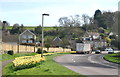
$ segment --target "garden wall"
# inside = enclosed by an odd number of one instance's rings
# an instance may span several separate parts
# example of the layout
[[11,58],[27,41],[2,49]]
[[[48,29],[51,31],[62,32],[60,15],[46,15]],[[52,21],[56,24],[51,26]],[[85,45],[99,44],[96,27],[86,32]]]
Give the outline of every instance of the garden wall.
[[[13,53],[21,52],[19,53],[26,52],[36,52],[38,47],[39,49],[40,47],[29,46],[21,45],[14,45],[6,43],[0,43],[1,48],[0,49],[1,52],[4,53],[4,51],[13,50],[15,52]],[[71,51],[71,49],[64,49],[60,47],[58,48],[52,48],[52,47],[48,49],[46,48],[43,49],[49,52],[64,52]]]

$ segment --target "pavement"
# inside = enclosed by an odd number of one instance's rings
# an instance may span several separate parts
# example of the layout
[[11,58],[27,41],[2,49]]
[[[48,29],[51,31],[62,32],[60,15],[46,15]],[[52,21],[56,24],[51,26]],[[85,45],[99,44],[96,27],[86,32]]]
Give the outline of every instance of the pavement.
[[103,59],[103,56],[106,54],[70,54],[68,55],[60,56],[55,58],[54,60],[60,64],[68,68],[69,69],[74,71],[78,73],[83,75],[87,75],[87,77],[120,77],[118,76],[119,72],[118,74],[118,69],[120,65],[113,63],[107,61]]
[[2,76],[2,71],[3,67],[4,67],[9,63],[13,61],[14,59],[10,60],[8,60],[6,61],[0,62],[0,70],[1,68],[0,73],[0,77]]

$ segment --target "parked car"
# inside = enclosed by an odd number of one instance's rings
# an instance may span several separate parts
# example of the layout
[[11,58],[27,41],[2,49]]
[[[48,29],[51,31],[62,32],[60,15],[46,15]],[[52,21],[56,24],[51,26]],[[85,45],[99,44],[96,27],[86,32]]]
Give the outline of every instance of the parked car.
[[102,52],[99,50],[95,50],[95,54],[100,54]]
[[108,49],[108,54],[110,54],[114,53],[114,50],[111,48]]
[[106,48],[105,51],[108,51],[109,49],[110,48]]

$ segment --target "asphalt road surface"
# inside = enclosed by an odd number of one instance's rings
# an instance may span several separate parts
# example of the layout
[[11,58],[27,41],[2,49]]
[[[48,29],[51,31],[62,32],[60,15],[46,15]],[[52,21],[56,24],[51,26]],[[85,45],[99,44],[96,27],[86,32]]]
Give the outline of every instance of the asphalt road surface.
[[55,61],[68,68],[78,73],[83,75],[87,75],[89,77],[94,77],[92,76],[97,77],[119,77],[118,68],[119,67],[118,64],[112,63],[104,60],[103,57],[105,54],[71,54],[67,55],[61,56],[55,58]]

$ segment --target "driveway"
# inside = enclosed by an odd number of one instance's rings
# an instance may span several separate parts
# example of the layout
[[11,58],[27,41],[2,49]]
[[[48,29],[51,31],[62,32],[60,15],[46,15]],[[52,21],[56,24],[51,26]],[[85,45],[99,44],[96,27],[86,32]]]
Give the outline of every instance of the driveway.
[[78,73],[83,75],[87,75],[89,77],[118,77],[118,64],[108,62],[103,59],[103,56],[106,54],[70,54],[68,55],[60,56],[56,58],[55,57],[55,61],[68,68]]

